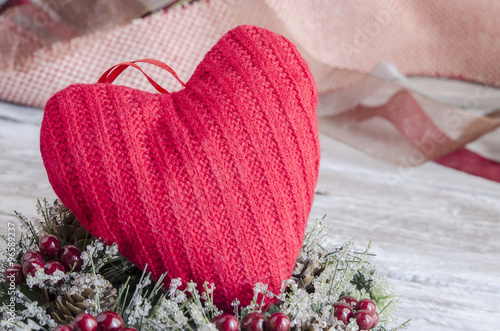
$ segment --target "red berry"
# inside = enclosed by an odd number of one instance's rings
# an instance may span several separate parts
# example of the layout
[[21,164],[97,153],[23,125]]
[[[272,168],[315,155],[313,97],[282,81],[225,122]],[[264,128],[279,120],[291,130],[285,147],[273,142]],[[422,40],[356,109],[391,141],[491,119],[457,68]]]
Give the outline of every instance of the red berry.
[[41,252],[45,255],[49,257],[55,257],[57,254],[60,248],[60,243],[57,237],[53,235],[49,234],[50,235],[46,235],[40,239],[39,244],[39,248]]
[[106,311],[99,314],[98,314],[96,318],[98,325],[98,327],[99,331],[117,331],[121,330],[124,326],[124,323],[122,317],[117,313],[113,311]]
[[371,313],[376,312],[376,304],[371,300],[366,298],[359,300],[359,301],[355,308],[357,310],[367,310]]
[[44,269],[44,263],[36,259],[32,259],[25,261],[22,266],[22,271],[25,278],[28,274],[32,276],[34,276],[38,268],[39,269]]
[[289,317],[285,314],[280,312],[277,312],[270,317],[268,321],[268,331],[288,331],[290,328],[290,321]]
[[333,304],[333,314],[336,319],[343,322],[346,326],[349,322],[349,320],[352,316],[352,309],[350,305],[348,303],[344,302],[337,302]]
[[55,271],[59,270],[65,273],[65,269],[63,265],[60,262],[56,261],[47,261],[44,266],[45,273],[48,275],[53,275]]
[[354,313],[354,317],[356,320],[358,326],[359,326],[360,330],[369,330],[373,325],[374,319],[370,311],[361,309],[363,310],[359,310]]
[[247,314],[241,321],[241,331],[265,331],[266,329],[266,318],[262,313],[258,312],[254,312]]
[[23,283],[25,279],[22,269],[22,266],[19,264],[14,264],[12,265],[7,267],[4,272],[4,276],[5,280],[9,283],[14,282],[15,285],[19,285]]
[[239,323],[237,318],[234,316],[230,314],[224,314],[215,319],[215,325],[217,329],[217,330],[224,331],[238,331],[239,327]]
[[379,320],[379,316],[377,312],[373,312],[375,313],[372,313],[372,316],[374,320],[373,319],[373,323],[372,328],[376,327],[378,324]]
[[358,301],[355,297],[348,295],[344,295],[337,300],[340,302],[344,302],[348,304],[353,308],[357,305]]
[[59,325],[61,326],[57,326],[53,331],[73,331],[73,330],[70,326],[66,325]]
[[27,260],[34,259],[38,260],[43,263],[45,262],[45,259],[42,253],[38,251],[32,250],[28,251],[23,255],[23,256],[21,260],[21,265],[23,265]]
[[97,329],[98,325],[95,317],[89,314],[85,313],[80,313],[82,314],[77,315],[72,323],[73,329],[75,331],[97,331]]
[[76,246],[70,245],[66,245],[60,249],[57,255],[59,260],[67,271],[78,271],[82,268],[83,261],[81,258],[81,252]]

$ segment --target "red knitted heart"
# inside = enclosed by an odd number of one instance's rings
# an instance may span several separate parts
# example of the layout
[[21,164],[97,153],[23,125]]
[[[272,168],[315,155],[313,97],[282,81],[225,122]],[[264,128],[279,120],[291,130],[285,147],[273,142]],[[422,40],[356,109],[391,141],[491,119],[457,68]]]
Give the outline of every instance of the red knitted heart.
[[[147,263],[155,278],[167,271],[169,279],[179,277],[184,281],[211,282],[216,284],[215,301],[222,309],[231,310],[230,303],[237,297],[244,305],[250,303],[254,283],[263,282],[275,293],[279,292],[283,280],[290,277],[301,245],[318,175],[319,149],[315,108],[317,95],[313,78],[305,62],[291,43],[284,38],[264,29],[241,25],[227,33],[207,54],[183,90],[172,93],[151,93],[105,83],[72,85],[54,95],[47,104],[41,130],[41,152],[50,182],[63,203],[72,210],[81,223],[93,235],[118,244],[121,253],[143,269]],[[114,79],[126,66],[114,73]]]

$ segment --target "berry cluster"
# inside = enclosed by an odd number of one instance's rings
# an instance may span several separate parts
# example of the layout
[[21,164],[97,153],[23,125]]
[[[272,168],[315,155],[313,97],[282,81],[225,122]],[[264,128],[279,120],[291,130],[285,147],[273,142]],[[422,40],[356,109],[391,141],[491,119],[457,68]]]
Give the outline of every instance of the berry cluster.
[[[43,269],[47,275],[52,275],[58,270],[64,273],[72,271],[78,271],[82,268],[83,261],[81,257],[81,252],[76,246],[68,245],[61,247],[59,240],[56,236],[48,234],[41,238],[39,242],[39,251],[33,250],[27,251],[22,257],[20,264],[14,264],[6,268],[4,274],[5,279],[18,285],[22,284],[28,275],[34,276],[38,269]],[[56,261],[51,259],[57,258]]]
[[133,328],[125,328],[123,320],[121,316],[117,313],[113,311],[106,311],[102,312],[95,317],[89,314],[85,313],[80,314],[75,317],[74,321],[67,325],[62,325],[55,328],[54,331],[138,331]]
[[351,318],[354,318],[360,330],[368,330],[377,326],[379,319],[376,309],[376,305],[371,299],[362,299],[358,301],[355,297],[346,295],[339,298],[338,302],[333,304],[333,314],[336,319],[343,322],[346,326],[348,324]]
[[290,319],[286,314],[279,312],[272,314],[268,320],[265,315],[259,312],[253,312],[246,315],[241,321],[241,330],[240,328],[240,324],[238,320],[234,315],[226,314],[221,315],[215,318],[213,322],[218,330],[223,331],[239,331],[237,330],[246,331],[289,331],[290,327]]

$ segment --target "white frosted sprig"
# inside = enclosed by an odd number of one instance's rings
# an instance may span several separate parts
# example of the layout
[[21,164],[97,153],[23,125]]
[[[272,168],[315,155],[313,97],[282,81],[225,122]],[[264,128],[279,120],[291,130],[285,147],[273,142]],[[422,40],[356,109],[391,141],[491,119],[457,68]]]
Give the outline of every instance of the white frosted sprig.
[[105,252],[106,255],[109,256],[119,256],[119,252],[117,243],[114,243],[110,245],[106,245]]
[[95,272],[99,272],[106,263],[115,259],[121,259],[121,255],[119,253],[118,247],[116,243],[114,243],[111,245],[106,245],[104,241],[99,238],[94,240],[88,245],[84,249],[81,254],[82,262],[82,270],[89,270],[92,266],[92,262],[94,262],[94,267]]
[[149,315],[150,311],[152,307],[151,303],[146,299],[140,295],[134,295],[132,299],[132,303],[131,307],[126,310],[128,317],[127,323],[131,325],[137,325],[142,320]]
[[37,210],[37,214],[41,217],[48,220],[55,220],[56,224],[62,225],[64,222],[64,217],[69,213],[69,209],[65,206],[62,203],[59,199],[55,199],[50,205],[46,199],[42,201],[38,201],[36,208]]
[[[38,305],[38,302],[32,301],[20,291],[16,290],[14,295],[16,295],[16,302],[22,305],[26,308],[16,312],[12,322],[9,322],[9,318],[3,319],[1,325],[7,328],[8,327],[13,330],[37,330],[51,328],[49,329],[55,328],[57,324],[47,313],[45,308]],[[4,304],[0,309],[0,310],[5,318],[8,313],[9,308]],[[37,321],[34,320],[35,317]]]
[[214,303],[214,293],[216,288],[214,283],[210,283],[206,282],[203,285],[204,291],[202,294],[204,309],[205,313],[209,315],[213,318],[222,314],[222,311],[219,310]]
[[316,247],[322,240],[327,232],[328,228],[328,224],[325,220],[325,215],[322,219],[317,219],[313,224],[311,229],[307,231],[303,241],[302,250],[307,252],[311,250],[316,249]]
[[33,286],[37,286],[40,288],[50,288],[55,286],[59,281],[63,280],[67,280],[69,276],[60,270],[56,270],[52,275],[45,274],[44,268],[40,268],[36,265],[36,271],[34,276],[29,274],[26,278],[26,283],[28,287],[33,288]]
[[157,309],[154,315],[148,319],[148,326],[153,330],[183,330],[188,323],[188,319],[180,308],[177,302],[171,300],[165,297],[163,297],[157,305]]
[[202,313],[202,309],[200,309],[199,305],[196,304],[196,302],[192,302],[189,305],[188,304],[191,315],[191,317],[194,323],[199,326],[206,324],[203,312]]

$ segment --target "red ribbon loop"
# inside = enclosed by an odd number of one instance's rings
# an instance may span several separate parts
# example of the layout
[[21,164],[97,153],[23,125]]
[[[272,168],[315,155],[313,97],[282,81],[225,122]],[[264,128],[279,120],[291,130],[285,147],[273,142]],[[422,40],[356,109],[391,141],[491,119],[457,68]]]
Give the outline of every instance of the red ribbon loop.
[[177,75],[174,70],[164,63],[160,61],[152,59],[142,59],[138,60],[129,62],[124,62],[116,65],[107,70],[99,79],[97,83],[112,83],[126,68],[130,66],[135,68],[142,72],[151,84],[158,92],[163,93],[170,93],[163,88],[157,83],[139,67],[136,63],[147,63],[155,65],[167,71],[173,75],[179,82],[184,89],[185,85]]

